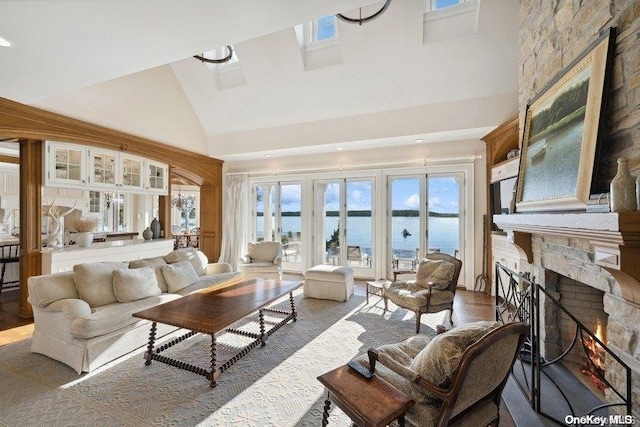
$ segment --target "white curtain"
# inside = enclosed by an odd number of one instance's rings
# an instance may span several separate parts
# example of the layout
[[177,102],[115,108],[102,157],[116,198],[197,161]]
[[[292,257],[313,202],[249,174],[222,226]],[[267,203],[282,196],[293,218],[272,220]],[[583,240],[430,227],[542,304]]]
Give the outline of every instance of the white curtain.
[[221,253],[219,262],[227,262],[231,264],[235,271],[240,257],[245,255],[247,239],[248,207],[248,199],[247,176],[243,174],[241,175],[227,175],[225,185],[223,204],[223,219],[222,242]]

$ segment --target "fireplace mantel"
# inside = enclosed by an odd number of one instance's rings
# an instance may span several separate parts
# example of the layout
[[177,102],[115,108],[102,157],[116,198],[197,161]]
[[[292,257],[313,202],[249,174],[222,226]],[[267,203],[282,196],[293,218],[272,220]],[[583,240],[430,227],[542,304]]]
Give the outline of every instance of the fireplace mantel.
[[640,304],[640,212],[624,212],[622,213],[559,213],[495,215],[493,219],[495,224],[507,233],[509,241],[518,247],[522,258],[531,263],[533,259],[531,240],[531,235],[547,235],[587,240],[593,248],[593,263],[606,269],[618,281],[625,299],[636,304]]

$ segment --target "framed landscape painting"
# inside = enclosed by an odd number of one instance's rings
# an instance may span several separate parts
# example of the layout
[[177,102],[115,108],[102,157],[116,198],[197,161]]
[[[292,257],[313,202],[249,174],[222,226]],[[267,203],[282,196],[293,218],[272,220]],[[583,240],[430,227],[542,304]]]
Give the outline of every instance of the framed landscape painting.
[[598,143],[601,136],[604,122],[603,118],[608,77],[616,29],[611,28],[555,79],[528,106],[526,114],[516,197],[516,208],[518,212],[575,210],[585,209],[590,194]]

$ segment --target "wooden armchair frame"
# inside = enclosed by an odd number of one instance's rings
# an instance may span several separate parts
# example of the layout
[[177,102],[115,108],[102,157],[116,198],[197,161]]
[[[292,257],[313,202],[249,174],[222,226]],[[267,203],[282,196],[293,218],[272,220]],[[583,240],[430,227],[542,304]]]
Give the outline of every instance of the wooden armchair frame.
[[[464,386],[467,374],[475,359],[497,342],[511,335],[519,335],[517,347],[513,349],[513,353],[503,355],[512,359],[509,366],[513,366],[529,330],[529,325],[525,323],[510,323],[495,329],[467,348],[460,359],[460,363],[455,372],[450,386],[445,389],[430,382],[418,375],[413,381],[427,391],[439,397],[442,401],[435,426],[446,426],[457,422],[486,402],[491,401],[499,408],[501,395],[509,376],[510,370],[493,390],[483,396],[479,396],[477,400],[452,418],[452,414],[458,398]],[[370,371],[375,372],[376,363],[380,362],[378,349],[370,348],[368,352]],[[400,372],[393,367],[384,365],[397,374],[406,377],[406,373]],[[499,412],[497,418],[490,423],[498,427],[499,419]]]
[[[425,258],[431,260],[441,260],[449,262],[454,265],[454,274],[446,289],[455,295],[459,278],[462,268],[462,261],[448,254],[437,252],[427,254]],[[453,300],[445,306],[437,306],[435,307],[431,305],[431,288],[426,296],[427,300],[426,305],[420,306],[419,310],[414,310],[416,320],[416,334],[420,332],[421,319],[421,315],[427,313],[434,313],[445,310],[449,310],[449,321],[453,326],[453,321],[452,317],[453,313]],[[392,299],[394,298],[389,298],[389,294],[383,290],[384,306],[385,312],[388,308],[388,299],[390,299],[399,306],[403,307]]]

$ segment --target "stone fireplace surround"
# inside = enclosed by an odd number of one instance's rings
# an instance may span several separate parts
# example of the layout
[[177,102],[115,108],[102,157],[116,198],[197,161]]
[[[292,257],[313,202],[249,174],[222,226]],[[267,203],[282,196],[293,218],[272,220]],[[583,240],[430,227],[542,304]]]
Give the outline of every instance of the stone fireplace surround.
[[[494,222],[507,233],[509,239],[518,249],[521,256],[520,271],[529,273],[542,287],[555,289],[559,274],[603,292],[604,311],[608,316],[607,329],[608,347],[618,355],[632,370],[632,410],[637,419],[640,415],[640,212],[621,213],[519,214],[494,216]],[[624,391],[625,377],[616,364],[607,364],[606,377],[616,387]],[[546,327],[540,342],[557,342],[558,330],[553,327]],[[557,352],[557,346],[547,345],[542,349],[552,358]]]

